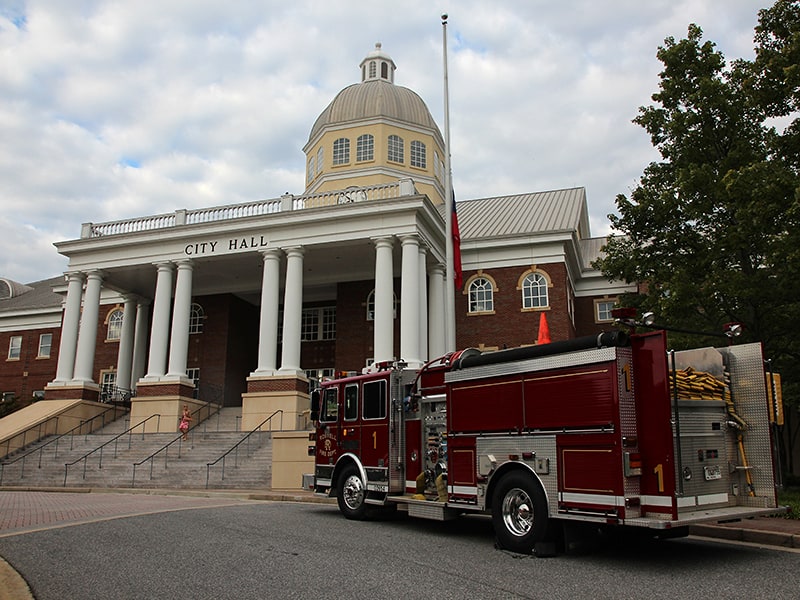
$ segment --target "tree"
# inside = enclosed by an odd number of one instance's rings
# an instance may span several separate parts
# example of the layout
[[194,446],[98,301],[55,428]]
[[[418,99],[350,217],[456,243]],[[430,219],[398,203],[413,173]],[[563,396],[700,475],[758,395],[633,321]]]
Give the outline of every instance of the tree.
[[[704,41],[701,28],[690,24],[686,40],[667,38],[656,54],[664,66],[652,106],[641,107],[634,122],[645,128],[662,159],[648,165],[630,197],[619,195],[616,200],[618,215],[609,215],[615,234],[605,243],[605,256],[595,264],[608,277],[642,284],[642,294],[622,299],[624,303],[655,312],[661,324],[687,329],[721,332],[726,322],[742,322],[745,341],[763,341],[765,352],[784,376],[784,398],[796,406],[800,393],[800,374],[795,375],[800,354],[800,123],[800,0],[778,0],[771,8],[760,11],[755,36],[755,59],[735,61],[729,66],[712,41]],[[684,336],[672,336],[671,343],[678,348],[690,343]]]

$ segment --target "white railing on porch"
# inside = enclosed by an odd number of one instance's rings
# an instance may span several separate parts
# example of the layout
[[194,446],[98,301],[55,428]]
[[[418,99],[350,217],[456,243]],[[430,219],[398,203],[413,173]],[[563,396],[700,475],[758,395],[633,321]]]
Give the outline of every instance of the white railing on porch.
[[403,179],[396,183],[362,187],[298,196],[287,194],[275,199],[263,200],[239,204],[189,210],[182,209],[169,213],[101,223],[84,223],[82,227],[81,238],[93,238],[144,231],[156,230],[180,226],[192,225],[315,208],[353,202],[387,199],[416,194],[416,189],[411,179]]

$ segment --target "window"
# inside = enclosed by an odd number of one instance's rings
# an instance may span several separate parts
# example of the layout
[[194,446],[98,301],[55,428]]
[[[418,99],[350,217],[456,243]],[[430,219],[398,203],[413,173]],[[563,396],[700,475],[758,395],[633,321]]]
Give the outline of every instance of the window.
[[381,419],[386,417],[386,380],[378,380],[365,383],[363,387],[363,419]]
[[317,162],[316,171],[317,175],[323,171],[323,161],[324,151],[323,147],[320,147],[317,153],[317,158],[316,162]]
[[8,360],[19,360],[21,356],[22,336],[11,336],[9,343]]
[[198,303],[192,303],[190,311],[190,315],[189,334],[195,334],[202,333],[204,324],[205,316],[203,308]]
[[478,277],[471,282],[469,286],[469,313],[490,312],[494,310],[493,301],[493,284],[486,278],[482,277]]
[[48,358],[50,357],[52,342],[52,334],[48,333],[49,334],[41,334],[39,338],[39,345],[37,357],[40,358]]
[[0,399],[0,403],[13,402],[15,398],[15,392],[3,392],[2,394],[2,398]]
[[335,422],[338,418],[338,389],[334,387],[324,389],[323,399],[321,408],[320,421],[323,422]]
[[442,173],[442,169],[440,163],[438,152],[435,149],[434,154],[434,166],[435,176],[439,181],[443,180]]
[[369,64],[369,78],[372,79],[376,77],[377,73],[377,65],[375,61],[371,61]]
[[[374,321],[375,309],[375,292],[373,289],[368,296],[366,303],[367,312],[366,317],[366,321]],[[396,318],[397,310],[397,297],[393,293],[393,318]]]
[[200,378],[200,369],[195,367],[196,368],[187,368],[187,379],[191,379],[196,388],[199,384]]
[[107,371],[101,371],[101,379],[100,384],[101,388],[100,393],[100,398],[102,402],[110,402],[114,399],[116,391],[116,378],[117,374],[116,371],[111,370]]
[[307,174],[307,181],[310,182],[314,178],[315,174],[315,160],[313,156],[311,156],[308,161]]
[[122,309],[117,308],[111,311],[108,316],[107,321],[107,333],[106,340],[113,341],[120,340],[121,336],[124,314]]
[[350,161],[350,140],[346,138],[340,138],[335,141],[333,147],[333,165],[337,165],[348,164]]
[[424,143],[417,140],[411,142],[410,152],[411,166],[422,168],[426,168],[427,163],[426,158],[426,147]]
[[388,78],[388,64],[382,61],[381,66],[381,76],[384,80]]
[[402,138],[396,135],[390,135],[388,139],[388,160],[401,163],[404,162],[404,143]]
[[323,368],[321,369],[308,369],[304,370],[305,376],[310,380],[311,389],[318,387],[318,383],[324,380],[333,378],[334,374],[334,368]]
[[374,136],[370,134],[363,134],[357,138],[357,156],[356,160],[360,162],[363,161],[370,161],[374,159]]
[[358,384],[350,384],[345,387],[344,400],[344,421],[352,421],[358,419]]
[[302,312],[301,333],[301,341],[332,340],[336,338],[336,307],[323,307],[319,308],[304,309]]
[[616,299],[595,300],[595,318],[596,322],[609,322],[613,321],[612,311],[616,305]]
[[524,279],[521,286],[522,296],[522,305],[523,309],[543,308],[549,306],[548,293],[548,280],[540,273],[530,273]]

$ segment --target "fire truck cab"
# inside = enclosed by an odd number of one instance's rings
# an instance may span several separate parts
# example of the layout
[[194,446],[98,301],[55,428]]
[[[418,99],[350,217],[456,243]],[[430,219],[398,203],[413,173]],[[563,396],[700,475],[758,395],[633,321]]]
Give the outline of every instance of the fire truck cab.
[[737,519],[777,511],[766,374],[760,343],[668,353],[664,331],[630,335],[616,331],[574,340],[491,352],[468,349],[437,358],[416,371],[397,363],[380,365],[365,374],[327,381],[312,393],[313,444],[308,450],[315,455],[314,491],[337,499],[340,511],[349,519],[363,519],[375,508],[385,506],[406,510],[410,516],[443,520],[474,512],[491,515],[499,546],[521,553],[552,546],[558,523],[572,521],[645,528],[656,534],[685,534],[691,523]]

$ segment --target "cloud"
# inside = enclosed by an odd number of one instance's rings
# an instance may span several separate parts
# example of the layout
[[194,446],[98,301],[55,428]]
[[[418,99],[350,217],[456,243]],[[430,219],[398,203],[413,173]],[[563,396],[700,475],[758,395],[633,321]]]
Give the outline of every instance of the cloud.
[[[305,184],[303,146],[316,117],[342,88],[361,79],[358,64],[378,40],[397,63],[396,83],[418,92],[443,128],[443,91],[440,10],[425,0],[325,2],[178,0],[116,2],[109,0],[9,0],[0,9],[0,62],[0,105],[0,275],[24,282],[58,275],[66,266],[51,244],[80,236],[80,224],[275,197],[285,192],[302,193]],[[689,22],[698,23],[729,59],[751,56],[757,8],[748,0],[696,0],[529,2],[464,0],[449,8],[448,53],[454,185],[461,199],[585,185],[594,235],[604,235],[616,193],[628,193],[648,162],[657,158],[645,133],[630,121],[657,88],[660,65],[654,55],[666,36],[684,37]]]

